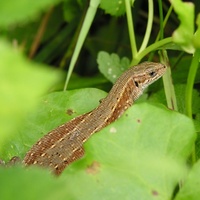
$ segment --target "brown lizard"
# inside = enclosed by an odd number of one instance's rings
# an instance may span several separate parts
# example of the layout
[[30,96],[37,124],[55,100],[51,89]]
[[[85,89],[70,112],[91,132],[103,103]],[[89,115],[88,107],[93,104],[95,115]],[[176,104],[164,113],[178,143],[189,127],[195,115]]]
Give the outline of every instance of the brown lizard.
[[136,66],[132,67],[122,74],[118,79],[107,96],[107,97],[102,100],[99,106],[90,112],[77,117],[66,123],[56,128],[43,137],[29,150],[24,159],[23,162],[26,166],[31,165],[38,165],[44,167],[50,168],[57,176],[72,162],[82,157],[84,153],[83,147],[83,143],[88,140],[89,137],[111,123],[121,116],[124,111],[128,109],[143,92],[145,88],[158,79],[165,73],[167,67],[162,64],[150,62],[145,62]]

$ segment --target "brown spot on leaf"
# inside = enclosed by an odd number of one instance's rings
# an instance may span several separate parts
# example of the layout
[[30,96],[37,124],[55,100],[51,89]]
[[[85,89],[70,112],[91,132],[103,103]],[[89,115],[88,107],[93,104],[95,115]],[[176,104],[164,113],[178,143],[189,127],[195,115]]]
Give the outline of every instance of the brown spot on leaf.
[[89,174],[95,175],[96,174],[100,171],[100,163],[96,161],[95,160],[92,164],[87,167],[86,172]]
[[136,120],[138,121],[136,122],[141,123],[141,120],[139,119]]
[[153,190],[152,191],[152,195],[154,196],[158,196],[159,193],[157,192],[159,191]]
[[74,112],[75,113],[76,112],[71,109],[67,109],[66,113],[71,116]]

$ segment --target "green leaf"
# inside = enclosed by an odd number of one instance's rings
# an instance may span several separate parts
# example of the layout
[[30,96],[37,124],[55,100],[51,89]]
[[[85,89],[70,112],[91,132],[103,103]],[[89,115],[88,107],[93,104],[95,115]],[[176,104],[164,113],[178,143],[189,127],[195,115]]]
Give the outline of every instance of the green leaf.
[[11,48],[8,44],[3,41],[0,41],[0,91],[1,95],[0,102],[0,152],[2,147],[3,142],[8,139],[12,139],[12,136],[16,134],[18,129],[22,124],[28,113],[36,106],[38,98],[46,92],[50,87],[59,77],[57,72],[46,68],[42,65],[32,63],[24,58],[17,50]]
[[199,176],[200,178],[200,161],[198,161],[193,167],[189,174],[187,178],[184,182],[182,187],[180,191],[177,195],[175,199],[176,200],[199,200],[200,194],[200,188],[199,190],[200,181]]
[[[89,199],[122,199],[125,197],[128,199],[170,199],[179,180],[185,176],[185,165],[180,160],[186,161],[187,157],[190,153],[196,137],[192,120],[180,114],[145,103],[141,104],[133,105],[121,118],[93,136],[85,145],[85,157],[72,165],[64,171],[64,175],[71,181],[66,181],[66,186],[68,189],[68,196],[72,196],[75,199]],[[78,192],[72,185],[78,185],[79,188]]]
[[59,179],[59,180],[52,176],[50,176],[49,172],[46,170],[39,170],[35,168],[31,170],[31,173],[23,168],[19,167],[11,168],[0,168],[0,178],[1,176],[0,185],[1,185],[0,190],[0,195],[2,200],[9,200],[13,199],[18,200],[23,200],[27,199],[32,200],[40,199],[47,200],[52,200],[57,198],[60,199],[65,199],[65,186],[63,181]]
[[[193,89],[192,104],[192,111],[194,123],[197,132],[199,132],[200,130],[200,103],[199,105],[200,99],[199,92],[195,89]],[[185,106],[185,99],[183,98],[183,94],[185,94],[186,86],[185,84],[175,84],[174,87],[176,93],[176,97],[177,101],[178,109],[179,112],[184,114],[186,113]],[[156,102],[166,104],[165,95],[164,90],[161,90],[157,92],[150,96],[149,100],[153,102]],[[199,148],[200,146],[199,144],[197,150],[197,152]]]
[[[183,94],[185,94],[186,85],[184,84],[178,84],[174,85],[174,86],[176,94],[178,109],[181,113],[185,114],[185,99],[183,98]],[[199,92],[195,89],[193,89],[193,95],[192,100],[193,98],[192,108],[193,112],[192,112],[195,116],[195,114],[199,113],[200,107],[200,103],[199,105],[200,99]],[[163,90],[162,90],[153,94],[150,98],[151,101],[154,102],[162,102],[164,105],[166,102],[165,98],[165,94]]]
[[106,0],[101,0],[100,7],[101,8],[104,10],[105,10],[105,12],[113,16],[119,16],[124,14],[125,12],[125,4],[124,0],[114,0],[110,1]]
[[[158,107],[147,103],[139,104],[136,103],[120,118],[115,122],[92,136],[85,145],[85,156],[78,161],[70,165],[63,173],[60,178],[63,182],[64,188],[60,194],[61,198],[76,199],[110,199],[122,199],[125,197],[128,199],[170,199],[178,181],[185,176],[185,162],[192,149],[196,137],[194,127],[192,121],[185,116],[162,107]],[[45,97],[38,113],[28,119],[30,124],[23,128],[20,133],[22,142],[15,146],[25,145],[23,152],[25,152],[37,139],[50,130],[75,116],[89,111],[98,105],[99,99],[105,97],[105,93],[99,90],[89,89],[83,89],[67,92],[59,92],[50,94]],[[32,190],[36,192],[35,197],[40,191],[36,188],[32,188],[32,185],[40,185],[42,179],[41,188],[45,187],[47,193],[53,198],[61,191],[56,185],[53,191],[51,185],[42,175],[35,176],[34,167],[29,167],[28,172],[20,174],[20,178],[17,184],[24,186],[18,189],[19,194],[26,195]],[[27,185],[24,185],[23,180],[26,177],[29,172],[33,178],[27,178]],[[8,177],[5,175],[1,181],[5,182]],[[46,187],[42,183],[47,181]]]
[[32,20],[37,17],[39,13],[40,13],[51,6],[54,5],[60,1],[58,0],[47,0],[37,1],[33,1],[32,0],[31,5],[29,0],[20,0],[16,1],[8,0],[1,0],[0,3],[0,26],[4,27],[5,26],[20,22],[20,23],[24,23],[29,21]]
[[194,35],[193,40],[193,44],[195,48],[200,48],[200,13],[199,15],[198,13],[196,23],[197,25],[197,29]]
[[[196,139],[195,145],[196,159],[199,160],[200,158],[200,134],[197,135],[197,141]],[[196,116],[196,119],[197,123],[195,124],[196,132],[200,133],[198,132],[200,132],[200,114],[199,112]]]
[[100,72],[109,80],[113,83],[115,83],[117,79],[123,72],[127,70],[130,64],[130,62],[128,58],[124,57],[120,60],[119,56],[118,55],[113,53],[113,54],[110,55],[106,52],[103,51],[99,52],[97,60],[99,67]]
[[[170,0],[171,3],[174,9],[174,10],[178,16],[180,23],[179,27],[175,30],[172,37],[173,37],[173,41],[181,46],[182,49],[189,53],[193,53],[194,52],[194,48],[192,40],[193,39],[194,29],[194,4],[190,2],[183,2],[180,0]],[[187,12],[187,16],[186,18],[186,14]]]

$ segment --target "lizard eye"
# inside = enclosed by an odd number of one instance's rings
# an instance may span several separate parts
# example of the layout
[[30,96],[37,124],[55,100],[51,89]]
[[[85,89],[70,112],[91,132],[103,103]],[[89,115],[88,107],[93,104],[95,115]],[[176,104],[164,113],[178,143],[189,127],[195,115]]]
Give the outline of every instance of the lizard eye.
[[154,71],[152,71],[148,74],[152,77],[154,77],[156,74],[156,72]]

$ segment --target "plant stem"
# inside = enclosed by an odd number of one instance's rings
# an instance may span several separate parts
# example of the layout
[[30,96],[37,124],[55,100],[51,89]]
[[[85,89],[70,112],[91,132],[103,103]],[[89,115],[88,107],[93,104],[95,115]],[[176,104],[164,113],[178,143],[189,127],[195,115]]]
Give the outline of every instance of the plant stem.
[[160,35],[160,39],[163,39],[164,38],[163,29],[164,29],[163,22],[163,14],[162,5],[162,1],[160,0],[158,0],[159,11],[160,21],[160,33],[159,31]]
[[98,7],[100,3],[100,0],[91,0],[90,3],[89,7],[86,14],[82,27],[78,38],[77,43],[75,47],[74,53],[73,53],[69,68],[66,79],[64,88],[64,92],[67,88],[67,86],[73,70],[78,57],[84,42],[87,35],[87,33],[88,33],[92,23]]
[[177,101],[176,98],[175,91],[171,76],[171,69],[169,65],[169,61],[167,53],[165,50],[162,50],[160,53],[160,59],[163,64],[168,67],[167,70],[167,71],[163,76],[163,82],[165,94],[167,102],[167,106],[168,108],[173,110],[178,111]]
[[131,9],[131,5],[130,0],[125,0],[126,12],[127,20],[128,24],[128,28],[130,40],[132,53],[132,59],[133,57],[132,61],[134,58],[137,54],[137,49],[135,37],[134,28],[133,22]]
[[[163,24],[161,26],[163,29],[164,30],[166,24],[172,11],[173,7],[171,5],[167,13],[163,22],[164,23],[160,22],[161,23]],[[160,39],[159,38],[163,39],[162,38],[161,34],[162,36],[161,31],[162,30],[160,30],[156,38],[155,42],[156,42]],[[154,52],[151,52],[150,56],[149,56],[148,60],[152,60],[153,56],[154,56]],[[160,10],[160,7],[159,8]],[[159,12],[160,14],[160,11]]]
[[77,40],[79,36],[80,32],[85,16],[85,11],[81,17],[81,20],[80,20],[72,38],[68,48],[65,54],[64,53],[64,57],[61,60],[60,64],[59,65],[62,70],[65,67],[66,63],[67,60],[70,59],[71,55],[72,56],[74,49],[75,45],[76,47]]
[[[185,98],[186,112],[187,116],[191,118],[192,120],[192,94],[194,82],[197,71],[199,64],[200,53],[200,49],[196,49],[196,52],[195,50],[194,55],[191,63],[187,80],[186,90],[185,94]],[[193,147],[192,156],[191,154],[193,165],[196,161],[196,158],[195,143]]]
[[200,49],[196,49],[196,50],[193,57],[190,67],[188,76],[187,81],[185,96],[186,113],[187,116],[191,118],[192,118],[192,92],[195,78],[199,63],[200,53]]
[[157,42],[156,42],[149,46],[145,49],[139,54],[138,55],[137,59],[133,60],[132,59],[131,65],[134,65],[140,62],[141,59],[146,55],[152,51],[154,51],[159,48],[162,47],[162,46],[172,42],[172,37],[167,37],[169,38],[166,38]]
[[30,49],[29,56],[28,54],[29,58],[33,58],[39,46],[41,41],[46,29],[49,19],[53,11],[54,7],[51,7],[48,11],[44,16],[42,20],[36,35]]
[[146,47],[148,43],[150,36],[152,28],[153,20],[153,13],[154,9],[153,4],[153,0],[148,0],[149,9],[148,10],[148,19],[147,26],[144,38],[142,44],[140,48],[139,53],[143,51]]

